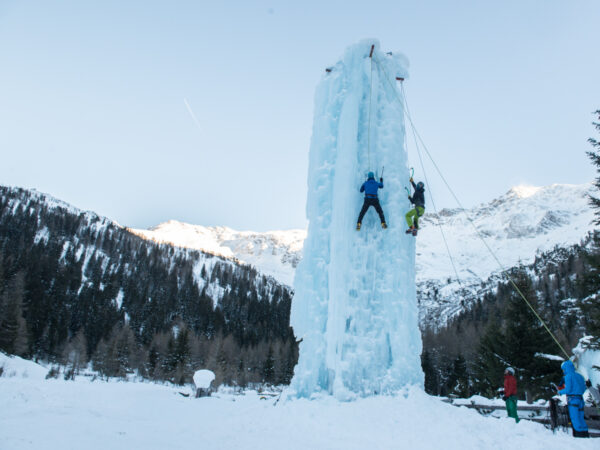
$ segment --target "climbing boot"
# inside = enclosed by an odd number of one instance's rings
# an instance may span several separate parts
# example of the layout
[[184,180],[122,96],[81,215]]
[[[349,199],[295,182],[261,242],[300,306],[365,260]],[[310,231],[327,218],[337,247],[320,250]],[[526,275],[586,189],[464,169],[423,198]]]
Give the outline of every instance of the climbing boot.
[[361,228],[361,223],[359,223],[361,222],[357,223],[356,228],[356,229],[358,232]]
[[412,226],[410,228],[406,230],[406,234],[414,234],[415,228],[416,227]]
[[412,235],[415,236],[417,236],[418,228],[415,227],[412,231]]
[[387,229],[388,227],[386,223],[385,222],[381,222],[381,225],[383,229]]

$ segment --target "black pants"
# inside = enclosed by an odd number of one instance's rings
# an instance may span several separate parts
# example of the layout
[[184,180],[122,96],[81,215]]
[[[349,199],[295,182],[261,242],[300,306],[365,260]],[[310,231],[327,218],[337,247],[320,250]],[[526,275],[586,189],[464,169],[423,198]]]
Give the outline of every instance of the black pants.
[[369,198],[365,197],[363,205],[358,218],[358,223],[361,223],[364,216],[370,206],[374,207],[378,214],[382,223],[386,221],[380,204],[378,198]]

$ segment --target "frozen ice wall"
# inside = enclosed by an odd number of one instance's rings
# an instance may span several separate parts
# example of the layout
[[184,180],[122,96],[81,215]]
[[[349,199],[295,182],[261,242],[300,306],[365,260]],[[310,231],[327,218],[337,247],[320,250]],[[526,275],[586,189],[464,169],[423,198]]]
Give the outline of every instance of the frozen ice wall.
[[[415,238],[404,233],[406,226],[404,215],[410,207],[405,189],[409,176],[404,138],[405,133],[400,89],[396,85],[395,77],[407,77],[408,60],[401,55],[382,52],[376,40],[365,40],[347,49],[342,59],[325,74],[316,91],[314,121],[309,164],[307,210],[309,224],[303,259],[296,271],[291,320],[297,338],[301,339],[299,360],[291,386],[298,396],[308,397],[317,392],[329,393],[343,399],[393,392],[408,384],[422,385],[423,381],[420,359],[422,345],[418,324],[415,281]],[[369,170],[380,174],[384,165],[384,188],[378,193],[389,228],[383,231],[376,213],[372,207],[365,216],[361,231],[354,230],[364,195],[358,192]],[[375,45],[372,62],[369,56],[371,45]]]

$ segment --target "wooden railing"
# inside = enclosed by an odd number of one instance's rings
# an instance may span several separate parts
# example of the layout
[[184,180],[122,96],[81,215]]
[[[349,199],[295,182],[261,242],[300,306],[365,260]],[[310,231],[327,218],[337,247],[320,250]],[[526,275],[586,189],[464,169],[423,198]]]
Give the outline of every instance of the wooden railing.
[[[567,406],[551,400],[547,405],[517,405],[517,411],[530,413],[529,417],[525,414],[519,415],[519,419],[532,421],[543,424],[548,428],[554,430],[562,427],[566,428],[570,426]],[[596,437],[600,438],[600,412],[598,408],[594,407],[585,407],[584,414],[585,420],[590,430],[590,437]],[[442,399],[446,402],[458,407],[464,407],[477,410],[481,414],[488,415],[497,410],[506,410],[505,405],[485,405],[473,403],[455,403],[453,399]]]

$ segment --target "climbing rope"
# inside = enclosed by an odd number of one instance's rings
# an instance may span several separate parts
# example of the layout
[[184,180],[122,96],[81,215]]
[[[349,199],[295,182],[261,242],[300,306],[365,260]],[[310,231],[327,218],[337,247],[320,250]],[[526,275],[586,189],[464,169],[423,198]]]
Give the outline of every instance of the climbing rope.
[[[438,216],[438,212],[431,189],[431,185],[428,180],[427,174],[420,151],[415,129],[412,123],[410,121],[412,133],[420,163],[428,189],[429,196],[436,216]],[[449,259],[454,271],[457,281],[462,289],[463,286],[454,261],[440,220],[438,220],[437,224],[440,230],[441,234],[446,250]],[[377,65],[384,73],[384,78],[389,82],[389,78],[382,64],[381,65],[377,59],[375,61]],[[397,95],[396,86],[391,83],[392,92]],[[404,133],[404,138],[405,148],[407,148],[407,142],[406,133]],[[403,97],[405,96],[403,83],[401,83]],[[402,105],[403,111],[405,111],[404,103]],[[410,197],[410,192],[407,193]]]
[[[492,256],[500,268],[502,273],[508,280],[515,290],[524,301],[535,316],[549,334],[568,360],[569,355],[549,328],[544,320],[540,316],[527,299],[489,245],[473,221],[466,212],[466,210],[452,189],[436,163],[415,126],[412,119],[404,90],[402,85],[403,100],[399,96],[397,90],[388,77],[384,67],[376,59],[376,62],[383,71],[388,82],[393,87],[393,91],[398,101],[404,108],[405,113],[418,140],[444,183],[465,216],[474,229],[478,237]],[[421,158],[419,149],[417,148],[419,152],[419,158]]]
[[[429,183],[427,174],[417,140],[416,131],[411,122],[411,127],[414,140],[421,167],[424,175],[425,181],[428,187],[429,195],[435,214],[438,218],[438,222],[437,224],[440,230],[447,253],[455,274],[460,287],[462,288],[463,286],[459,275],[447,241],[440,218],[439,217],[437,207],[436,208],[434,197],[431,191],[431,184]],[[403,91],[403,84],[402,89]]]
[[372,45],[370,55],[370,80],[369,101],[368,124],[368,170],[371,170],[370,145],[371,118],[372,100],[373,73],[373,55],[374,45]]

